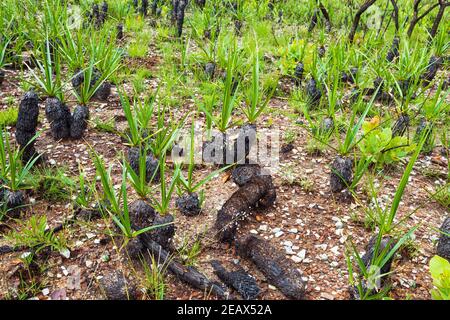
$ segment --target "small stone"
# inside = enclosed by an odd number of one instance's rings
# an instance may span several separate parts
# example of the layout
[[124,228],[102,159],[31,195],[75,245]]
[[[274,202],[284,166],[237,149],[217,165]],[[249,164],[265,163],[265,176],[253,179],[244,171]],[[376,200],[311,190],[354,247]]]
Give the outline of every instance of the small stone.
[[275,233],[275,237],[277,237],[277,238],[283,235],[285,233],[282,231],[278,231],[280,232]]

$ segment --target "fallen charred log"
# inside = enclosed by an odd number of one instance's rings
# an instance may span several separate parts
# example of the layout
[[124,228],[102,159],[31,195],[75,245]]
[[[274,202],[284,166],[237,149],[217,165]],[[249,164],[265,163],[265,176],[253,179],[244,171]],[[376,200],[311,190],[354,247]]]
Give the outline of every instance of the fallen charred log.
[[272,205],[276,198],[276,191],[270,175],[259,175],[261,176],[256,176],[249,182],[241,187],[229,198],[218,212],[215,226],[218,231],[218,236],[221,242],[231,242],[235,240],[236,232],[241,220],[245,219],[249,215],[250,209],[258,205],[265,207]]
[[305,291],[305,284],[302,278],[302,274],[298,271],[294,262],[286,258],[284,254],[270,245],[269,242],[258,236],[250,235],[236,243],[237,250],[240,255],[252,261],[256,266],[264,275],[269,283],[276,287],[287,297],[291,299],[304,299]]
[[237,291],[245,300],[252,300],[256,299],[259,295],[261,290],[260,290],[254,277],[253,277],[241,268],[235,271],[228,271],[221,265],[219,261],[214,260],[211,263],[215,273],[223,283]]
[[167,270],[174,274],[178,279],[207,294],[211,293],[222,299],[230,299],[230,294],[219,284],[212,281],[194,267],[191,266],[187,267],[178,262],[158,243],[148,238],[140,238],[145,247],[149,250],[156,260],[167,264]]

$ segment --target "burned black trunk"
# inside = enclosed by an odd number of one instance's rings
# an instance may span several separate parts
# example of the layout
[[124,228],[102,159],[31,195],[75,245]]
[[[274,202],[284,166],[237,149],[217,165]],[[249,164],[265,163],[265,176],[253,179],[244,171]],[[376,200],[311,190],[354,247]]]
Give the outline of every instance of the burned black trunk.
[[298,87],[300,86],[303,79],[304,71],[304,66],[302,62],[299,62],[296,66],[294,73],[294,77],[296,86]]
[[436,56],[432,56],[429,61],[427,69],[421,76],[421,79],[424,86],[426,86],[430,84],[430,83],[435,77],[439,69],[442,65],[443,63],[443,59],[441,58]]
[[211,293],[222,299],[228,299],[230,296],[228,292],[219,284],[212,281],[194,267],[187,267],[178,262],[174,259],[171,256],[161,245],[156,242],[149,239],[143,239],[142,242],[146,248],[150,251],[157,261],[167,264],[167,270],[174,274],[178,279],[203,292]]
[[62,102],[57,98],[53,97],[46,100],[45,113],[48,120],[50,124],[51,133],[54,139],[57,140],[68,138],[70,137],[70,128],[71,116],[69,108]]
[[27,162],[37,155],[34,145],[35,145],[35,141],[33,139],[36,134],[36,129],[38,124],[39,108],[38,104],[39,100],[37,94],[32,91],[28,91],[23,97],[20,104],[19,108],[17,121],[16,126],[16,140],[22,150],[22,161]]
[[450,261],[450,217],[447,217],[441,227],[440,230],[442,233],[440,236],[437,247],[437,252],[436,250],[437,255],[438,255]]
[[149,4],[148,0],[142,0],[141,10],[140,8],[140,10],[142,15],[145,17],[148,15],[148,10]]
[[241,268],[235,271],[228,271],[221,265],[219,261],[214,260],[211,263],[215,273],[223,283],[237,291],[245,300],[252,300],[256,299],[259,295],[261,291],[256,282],[255,278],[250,275]]
[[[160,176],[158,168],[158,160],[154,158],[153,154],[149,151],[146,156],[146,182],[150,182],[151,179],[154,182],[158,182]],[[141,150],[137,147],[133,147],[128,150],[127,156],[128,160],[131,167],[135,173],[139,175],[140,169],[140,161],[139,161]]]
[[[415,143],[419,143],[422,136],[425,132],[424,130],[428,128],[430,126],[429,125],[425,118],[421,118],[415,134],[413,139]],[[430,132],[426,133],[427,135],[426,139],[422,148],[421,152],[425,153],[429,153],[432,152],[434,145],[434,141],[431,126],[430,128]]]
[[206,76],[207,74],[208,79],[213,79],[215,73],[216,65],[214,62],[207,62],[204,69]]
[[276,198],[276,192],[271,176],[267,175],[255,176],[250,182],[249,182],[241,187],[229,198],[218,212],[215,226],[218,231],[218,236],[221,242],[232,242],[235,240],[236,232],[241,220],[244,220],[250,212],[250,209],[258,205],[265,207],[272,205]]
[[84,133],[86,130],[88,125],[89,113],[89,109],[87,106],[83,106],[77,105],[79,106],[76,106],[71,117],[70,130],[70,134],[71,138],[76,139],[80,139],[83,137]]
[[177,208],[180,210],[183,215],[190,216],[196,216],[201,213],[200,201],[197,193],[187,193],[178,198],[177,197],[176,204]]
[[180,37],[181,37],[183,29],[184,20],[185,16],[185,11],[187,4],[188,1],[186,0],[179,0],[179,2],[177,6],[176,22],[177,26],[177,36]]
[[410,117],[406,114],[402,114],[394,124],[392,128],[392,137],[401,136],[403,136],[406,132],[409,126],[410,121]]
[[317,106],[319,103],[322,96],[322,93],[317,84],[316,80],[312,77],[308,82],[306,86],[307,99],[308,103],[312,106]]
[[303,299],[305,294],[305,284],[302,279],[302,275],[297,269],[297,267],[292,260],[286,258],[284,253],[280,252],[270,245],[267,241],[260,237],[254,235],[250,235],[237,243],[237,249],[240,255],[252,261],[256,266],[264,275],[269,283],[276,287],[287,297],[291,299]]
[[336,157],[331,166],[330,181],[330,187],[332,192],[335,193],[339,192],[345,189],[352,183],[353,177],[353,160],[350,158],[338,156]]

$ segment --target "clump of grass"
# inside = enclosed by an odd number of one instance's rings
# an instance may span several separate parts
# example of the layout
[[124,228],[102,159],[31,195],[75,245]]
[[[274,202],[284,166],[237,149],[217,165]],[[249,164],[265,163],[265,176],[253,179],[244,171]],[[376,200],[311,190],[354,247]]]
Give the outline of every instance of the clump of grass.
[[131,58],[143,58],[147,55],[148,49],[148,47],[146,43],[138,42],[137,41],[131,43],[128,48],[128,53]]
[[75,192],[76,184],[74,180],[66,175],[67,168],[63,167],[44,167],[39,169],[38,169],[36,173],[37,189],[44,199],[51,201],[64,201],[69,200],[74,193]]
[[16,124],[18,116],[18,108],[14,107],[8,107],[7,109],[3,110],[0,111],[0,126],[4,127],[5,126],[12,126]]
[[157,300],[163,300],[165,296],[167,286],[165,282],[165,276],[167,268],[169,261],[165,261],[163,264],[157,261],[154,255],[151,255],[151,261],[150,266],[143,260],[141,260],[145,276],[144,283],[145,290],[147,295],[151,298]]
[[95,129],[101,132],[113,133],[117,133],[116,124],[116,122],[114,118],[113,117],[109,119],[105,120],[99,119],[101,118],[95,117],[97,118],[93,119],[94,129]]

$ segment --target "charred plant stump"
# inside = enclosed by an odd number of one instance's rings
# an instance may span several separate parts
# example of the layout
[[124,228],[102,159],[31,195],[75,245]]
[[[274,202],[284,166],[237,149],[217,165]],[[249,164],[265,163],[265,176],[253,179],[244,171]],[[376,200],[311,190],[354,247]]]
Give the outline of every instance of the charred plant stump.
[[16,126],[16,140],[22,150],[22,161],[27,162],[33,158],[37,155],[35,148],[35,142],[33,139],[36,134],[36,129],[38,124],[39,108],[39,104],[38,106],[39,99],[37,95],[34,91],[28,91],[23,97],[20,104],[19,108],[17,121]]
[[148,15],[148,10],[149,4],[148,0],[142,0],[141,8],[140,10],[142,15],[145,17]]
[[55,140],[65,139],[70,137],[70,130],[71,116],[70,111],[66,104],[62,102],[62,101],[55,97],[51,97],[46,100],[45,113],[48,120],[50,124],[51,134]]
[[255,300],[259,295],[261,291],[256,282],[255,278],[246,272],[240,267],[235,271],[228,271],[221,265],[219,261],[215,260],[211,262],[211,264],[215,273],[223,283],[237,291],[241,295],[243,299],[248,300]]
[[441,227],[440,230],[442,232],[439,239],[436,254],[450,261],[450,217],[447,217]]
[[241,187],[229,198],[218,212],[215,224],[215,226],[218,231],[218,237],[221,242],[233,242],[235,239],[236,233],[241,220],[245,219],[250,214],[250,209],[258,205],[265,207],[272,205],[276,198],[276,191],[270,175],[259,175],[261,176],[256,176],[249,182]]
[[318,22],[318,10],[316,9],[315,8],[311,17],[310,23],[308,28],[308,32],[312,32],[316,26]]
[[80,139],[83,137],[84,133],[86,130],[88,125],[89,113],[89,109],[87,106],[79,105],[77,106],[76,106],[71,117],[70,130],[70,134],[71,138],[76,139]]
[[355,15],[352,25],[350,33],[348,38],[350,43],[353,43],[355,34],[359,24],[361,17],[364,12],[368,10],[368,8],[372,6],[377,0],[366,0],[366,1],[360,8]]
[[[93,97],[101,101],[106,101],[111,93],[111,83],[105,81],[98,87]],[[73,87],[79,94],[82,85],[84,81],[84,71],[77,70],[75,74],[71,81]],[[99,70],[95,69],[93,73],[92,78],[90,82],[90,86],[93,87],[99,82],[102,76],[101,72]]]
[[428,128],[431,130],[427,133],[427,136],[422,149],[421,152],[426,153],[431,153],[433,149],[433,145],[434,141],[433,136],[433,132],[432,128],[429,124],[425,118],[421,118],[415,134],[413,139],[415,143],[419,143],[421,138],[425,131],[424,130]]
[[177,35],[179,37],[181,37],[183,29],[184,20],[185,16],[185,11],[188,1],[186,0],[179,0],[177,7],[176,15]]
[[24,191],[20,190],[14,191],[7,189],[0,189],[0,206],[7,209],[6,217],[14,219],[18,219],[25,203],[25,195]]
[[409,126],[410,121],[410,117],[406,114],[401,114],[400,116],[394,124],[392,128],[392,137],[401,136],[403,136],[406,132]]
[[237,250],[240,255],[252,261],[259,270],[263,273],[267,280],[267,282],[278,288],[287,298],[300,300],[304,299],[305,291],[305,284],[302,279],[302,275],[297,269],[297,267],[292,260],[286,258],[285,255],[278,250],[271,246],[269,242],[258,236],[250,235],[245,238],[237,242]]
[[317,106],[319,103],[322,96],[322,92],[321,91],[318,87],[316,80],[312,77],[308,82],[306,86],[307,99],[309,104],[313,106]]
[[[160,178],[158,167],[158,161],[149,150],[146,156],[146,181],[149,182],[151,181],[158,182]],[[131,167],[135,173],[139,175],[140,169],[140,164],[139,160],[141,151],[139,147],[133,147],[128,150],[127,155],[127,159]]]
[[5,79],[5,75],[6,76],[4,71],[0,69],[0,85],[1,87]]
[[[366,269],[370,272],[371,265],[374,255],[379,255],[384,252],[388,252],[394,248],[395,244],[391,237],[387,236],[383,237],[380,242],[377,250],[376,246],[378,236],[374,235],[369,241],[366,247],[365,253],[361,259]],[[380,269],[376,274],[381,276],[379,289],[385,286],[386,282],[388,279],[387,273],[390,272],[394,256],[393,254],[384,265]],[[357,287],[351,287],[349,291],[352,299],[360,299],[359,293]],[[367,283],[364,280],[362,284],[364,290],[370,290]],[[375,292],[376,288],[372,288],[374,294]]]
[[426,86],[430,84],[433,80],[435,77],[439,69],[443,64],[443,60],[441,57],[433,56],[432,56],[429,61],[427,69],[421,76],[421,79],[424,86]]
[[207,62],[204,69],[205,73],[210,80],[214,78],[214,76],[216,68],[216,64],[213,62]]
[[104,276],[100,281],[100,287],[102,288],[105,295],[108,300],[135,300],[137,297],[137,290],[135,286],[128,281],[125,277],[122,272],[118,271],[114,271]]
[[353,179],[353,159],[346,157],[337,156],[333,162],[331,166],[330,180],[330,184],[331,192],[336,193],[340,192],[348,187],[352,183]]
[[395,59],[399,57],[399,44],[400,40],[398,37],[394,37],[393,42],[390,49],[387,54],[386,59],[389,62],[393,62],[394,60]]
[[245,164],[243,165],[239,165],[234,169],[233,170],[231,174],[234,183],[235,183],[240,187],[246,184],[251,181],[254,177],[261,175],[261,169],[259,165],[255,164]]
[[187,193],[176,199],[176,205],[177,207],[183,215],[188,216],[195,216],[199,215],[201,211],[200,202],[199,198],[197,193]]
[[119,25],[118,23],[117,30],[117,38],[118,40],[122,40],[124,36],[123,24],[121,22]]
[[294,77],[296,86],[298,87],[300,86],[303,79],[304,71],[304,66],[302,62],[299,62],[296,66],[294,73]]

